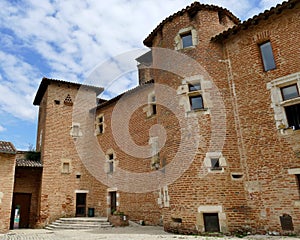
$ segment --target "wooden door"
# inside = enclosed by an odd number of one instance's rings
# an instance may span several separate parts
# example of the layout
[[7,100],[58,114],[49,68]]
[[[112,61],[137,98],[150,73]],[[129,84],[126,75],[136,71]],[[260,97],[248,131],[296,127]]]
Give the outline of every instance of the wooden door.
[[203,214],[205,229],[206,232],[220,232],[220,228],[219,223],[218,213],[203,213]]
[[86,215],[86,193],[77,193],[76,196],[76,216],[79,217],[85,217]]

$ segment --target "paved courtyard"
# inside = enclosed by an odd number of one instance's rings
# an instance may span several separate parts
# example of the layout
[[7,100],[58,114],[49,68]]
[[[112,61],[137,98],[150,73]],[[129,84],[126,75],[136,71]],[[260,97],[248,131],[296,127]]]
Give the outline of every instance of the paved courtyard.
[[[192,239],[196,240],[233,239],[241,239],[234,237],[210,237],[192,236],[176,235],[164,232],[161,227],[142,226],[136,225],[138,226],[132,226],[121,228],[104,229],[82,230],[58,230],[32,229],[27,229],[13,230],[5,234],[0,234],[0,240],[58,240],[70,239],[91,240],[101,239],[104,240],[169,240],[174,240],[178,239],[183,240],[187,240]],[[273,240],[285,239],[290,240],[299,240],[300,238],[293,237],[289,237],[259,236],[249,236],[243,239],[253,239],[260,240],[264,239]]]

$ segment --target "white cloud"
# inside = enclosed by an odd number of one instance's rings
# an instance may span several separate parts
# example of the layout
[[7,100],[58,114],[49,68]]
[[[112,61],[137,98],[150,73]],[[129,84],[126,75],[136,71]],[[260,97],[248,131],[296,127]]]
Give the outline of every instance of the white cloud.
[[[143,47],[142,42],[155,27],[168,16],[191,4],[195,0],[166,0],[162,1],[156,0],[142,0],[138,1],[118,0],[103,1],[93,0],[37,1],[33,0],[16,2],[7,0],[0,2],[0,28],[5,30],[1,36],[0,59],[1,66],[0,71],[0,106],[1,110],[9,113],[16,117],[32,121],[36,116],[36,108],[31,105],[42,75],[53,78],[63,79],[67,81],[83,81],[89,74],[95,66],[111,57],[130,50]],[[243,20],[281,2],[277,0],[263,0],[259,1],[245,0],[200,0],[201,3],[218,5],[227,8]],[[129,85],[126,81],[123,85],[116,86],[115,92],[119,92]],[[35,53],[34,59],[30,56],[30,52]]]
[[1,124],[0,127],[0,132],[2,132],[6,130],[6,128],[4,128]]

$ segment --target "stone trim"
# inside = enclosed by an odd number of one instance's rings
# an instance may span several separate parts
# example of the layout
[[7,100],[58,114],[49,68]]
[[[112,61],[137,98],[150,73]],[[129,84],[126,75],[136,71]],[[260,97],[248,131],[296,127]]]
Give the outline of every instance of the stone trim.
[[203,215],[205,213],[218,213],[219,222],[220,230],[221,232],[226,233],[228,232],[228,229],[226,219],[226,215],[223,211],[223,209],[222,205],[201,205],[198,207],[197,222],[197,226],[199,231],[201,232],[205,232],[204,218]]
[[[186,49],[190,48],[194,48],[198,43],[198,35],[196,29],[193,28],[195,27],[189,26],[191,27],[184,28],[179,30],[177,34],[174,39],[174,45],[175,50]],[[181,37],[184,34],[186,34],[190,32],[192,36],[192,46],[184,48],[183,49],[183,45]]]
[[284,131],[289,129],[284,107],[300,103],[300,97],[295,98],[284,101],[282,97],[281,90],[281,88],[287,86],[295,84],[297,84],[298,90],[300,93],[300,72],[297,72],[271,81],[271,82],[267,83],[267,89],[271,91],[271,107],[273,108],[274,112],[274,117],[277,129],[280,130],[281,134],[288,134],[291,132],[291,128],[289,131]]

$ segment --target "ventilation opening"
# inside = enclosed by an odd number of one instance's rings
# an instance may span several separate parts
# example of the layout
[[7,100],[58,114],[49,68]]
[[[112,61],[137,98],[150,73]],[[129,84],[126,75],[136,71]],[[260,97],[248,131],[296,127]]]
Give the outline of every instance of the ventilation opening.
[[58,100],[54,100],[54,103],[57,105],[61,104],[60,103],[60,101]]
[[241,173],[232,173],[231,175],[233,179],[239,179],[243,178],[243,174]]
[[182,218],[172,218],[172,221],[176,223],[182,223]]

